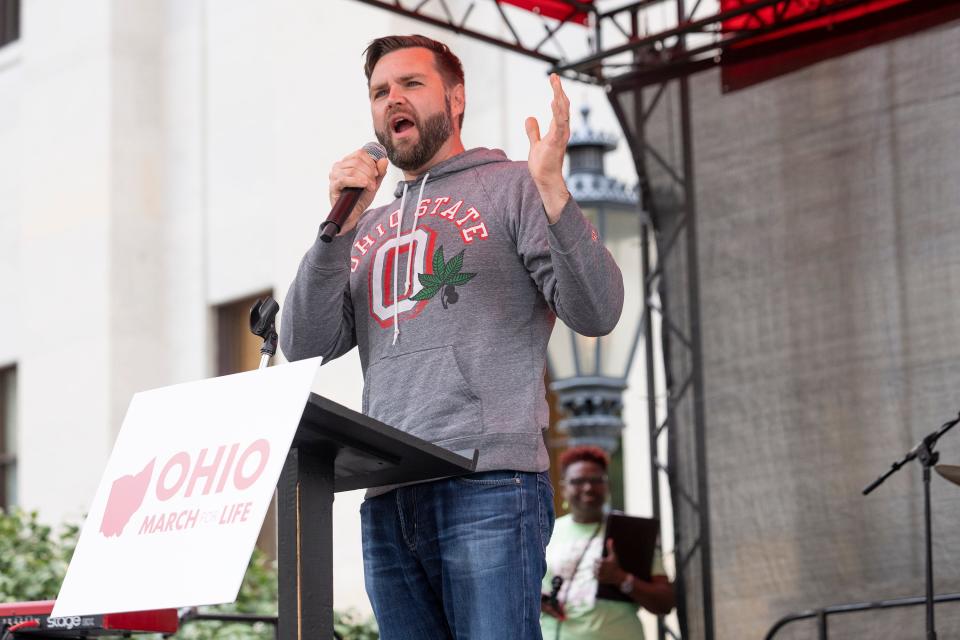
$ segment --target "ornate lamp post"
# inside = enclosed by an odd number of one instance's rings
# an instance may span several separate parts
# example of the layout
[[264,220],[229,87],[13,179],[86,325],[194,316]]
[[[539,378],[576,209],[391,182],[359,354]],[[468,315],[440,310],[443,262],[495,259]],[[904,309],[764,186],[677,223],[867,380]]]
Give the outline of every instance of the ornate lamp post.
[[642,304],[640,288],[634,280],[641,272],[641,213],[636,192],[604,173],[604,156],[617,147],[617,139],[612,135],[595,131],[589,125],[589,107],[581,109],[584,121],[582,128],[573,132],[568,145],[569,170],[567,184],[572,196],[596,228],[624,274],[626,289],[624,308],[619,323],[611,334],[599,338],[580,336],[558,321],[549,342],[548,354],[552,389],[565,416],[558,424],[559,431],[567,433],[569,445],[589,444],[599,446],[612,454],[618,450],[622,426],[622,396],[641,332]]

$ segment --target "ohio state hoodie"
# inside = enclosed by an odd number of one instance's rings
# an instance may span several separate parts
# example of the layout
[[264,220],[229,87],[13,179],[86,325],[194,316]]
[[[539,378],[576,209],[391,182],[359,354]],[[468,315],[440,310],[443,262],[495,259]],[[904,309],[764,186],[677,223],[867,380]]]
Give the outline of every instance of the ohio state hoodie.
[[393,204],[367,211],[353,231],[325,244],[317,239],[302,260],[284,303],[279,334],[282,351],[290,361],[322,355],[326,362],[358,346],[364,378],[363,413],[452,451],[479,449],[478,470],[544,471],[550,466],[541,431],[549,425],[544,376],[547,345],[556,316],[575,331],[592,337],[609,333],[618,322],[623,302],[623,276],[595,230],[571,198],[555,225],[548,224],[543,204],[525,162],[510,162],[502,151],[477,147],[438,164],[415,181],[398,183]]

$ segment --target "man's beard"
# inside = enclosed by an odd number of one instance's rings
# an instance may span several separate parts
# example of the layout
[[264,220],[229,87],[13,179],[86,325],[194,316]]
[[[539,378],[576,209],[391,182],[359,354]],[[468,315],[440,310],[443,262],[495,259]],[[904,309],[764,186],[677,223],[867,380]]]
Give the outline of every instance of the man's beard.
[[386,149],[388,157],[392,164],[405,171],[412,171],[424,166],[437,152],[448,139],[452,132],[452,116],[449,97],[445,101],[445,109],[438,113],[428,116],[423,124],[415,114],[410,114],[419,134],[419,140],[413,147],[402,149],[393,144],[392,133],[389,129],[385,130],[375,129],[376,136],[379,141]]

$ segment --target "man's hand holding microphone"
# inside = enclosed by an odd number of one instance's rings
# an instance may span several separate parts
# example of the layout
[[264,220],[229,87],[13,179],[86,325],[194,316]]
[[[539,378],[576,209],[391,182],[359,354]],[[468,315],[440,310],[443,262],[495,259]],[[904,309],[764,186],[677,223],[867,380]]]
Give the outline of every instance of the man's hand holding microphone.
[[371,204],[382,181],[386,174],[388,163],[384,147],[378,143],[371,142],[337,162],[333,166],[329,175],[329,193],[332,209],[322,226],[321,241],[330,242],[334,236],[348,232],[354,228],[362,214]]

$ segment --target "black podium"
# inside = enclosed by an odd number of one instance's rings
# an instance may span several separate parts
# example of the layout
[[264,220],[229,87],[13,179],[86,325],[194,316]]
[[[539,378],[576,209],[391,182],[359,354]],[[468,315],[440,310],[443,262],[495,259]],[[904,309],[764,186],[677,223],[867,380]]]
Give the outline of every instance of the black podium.
[[278,485],[279,640],[328,640],[333,638],[332,505],[335,492],[461,475],[474,471],[478,454],[475,450],[465,457],[419,439],[311,392]]

